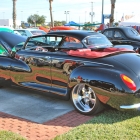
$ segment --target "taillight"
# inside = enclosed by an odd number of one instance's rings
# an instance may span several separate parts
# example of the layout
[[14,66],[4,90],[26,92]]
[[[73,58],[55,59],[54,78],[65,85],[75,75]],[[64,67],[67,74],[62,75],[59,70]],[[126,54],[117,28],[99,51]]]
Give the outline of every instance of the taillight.
[[129,89],[133,90],[134,92],[136,90],[136,86],[133,80],[132,80],[127,76],[123,74],[120,75],[123,81]]

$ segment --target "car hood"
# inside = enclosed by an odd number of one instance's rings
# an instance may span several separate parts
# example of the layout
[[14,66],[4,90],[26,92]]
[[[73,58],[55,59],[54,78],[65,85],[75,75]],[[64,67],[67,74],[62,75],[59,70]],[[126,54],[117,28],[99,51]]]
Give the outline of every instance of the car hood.
[[124,66],[125,66],[129,69],[131,69],[139,78],[140,76],[140,54],[134,53],[123,53],[121,54],[112,56],[114,57],[112,58],[116,60]]
[[10,48],[11,49],[18,44],[26,41],[27,38],[16,34],[3,31],[0,32],[0,37],[1,41],[5,42]]

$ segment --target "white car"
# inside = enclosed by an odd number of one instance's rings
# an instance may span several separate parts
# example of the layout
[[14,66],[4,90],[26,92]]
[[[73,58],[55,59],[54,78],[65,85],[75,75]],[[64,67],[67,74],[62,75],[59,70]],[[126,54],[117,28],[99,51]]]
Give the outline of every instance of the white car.
[[48,34],[42,30],[36,29],[16,29],[13,31],[16,31],[20,33],[20,35],[28,37],[33,36],[39,35],[43,35]]

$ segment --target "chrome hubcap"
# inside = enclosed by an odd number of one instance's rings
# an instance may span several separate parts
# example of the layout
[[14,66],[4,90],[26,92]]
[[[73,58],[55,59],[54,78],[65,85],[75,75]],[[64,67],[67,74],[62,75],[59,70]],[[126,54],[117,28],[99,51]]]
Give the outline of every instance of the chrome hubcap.
[[79,111],[84,112],[90,112],[94,107],[96,103],[96,97],[94,91],[88,86],[84,84],[79,84],[75,86],[72,92],[72,100],[75,106]]

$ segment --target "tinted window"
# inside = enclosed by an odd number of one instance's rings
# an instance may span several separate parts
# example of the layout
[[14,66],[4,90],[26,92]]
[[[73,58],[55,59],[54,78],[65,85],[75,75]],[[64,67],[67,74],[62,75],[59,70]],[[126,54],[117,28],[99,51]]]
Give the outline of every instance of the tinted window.
[[114,37],[117,38],[122,38],[122,36],[120,32],[119,31],[115,31],[114,33]]
[[105,31],[103,34],[107,37],[113,37],[113,31],[109,30],[110,31]]

